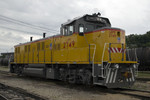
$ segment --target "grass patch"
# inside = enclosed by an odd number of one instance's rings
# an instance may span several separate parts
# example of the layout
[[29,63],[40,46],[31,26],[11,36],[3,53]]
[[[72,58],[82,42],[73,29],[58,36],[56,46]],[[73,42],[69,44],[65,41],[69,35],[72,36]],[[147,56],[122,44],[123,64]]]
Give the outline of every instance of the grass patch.
[[9,71],[9,67],[7,66],[0,66],[0,70],[5,71]]
[[130,88],[135,89],[146,90],[147,88],[148,87],[144,84],[146,83],[136,83]]
[[142,72],[138,72],[138,78],[150,78],[150,71],[140,71]]

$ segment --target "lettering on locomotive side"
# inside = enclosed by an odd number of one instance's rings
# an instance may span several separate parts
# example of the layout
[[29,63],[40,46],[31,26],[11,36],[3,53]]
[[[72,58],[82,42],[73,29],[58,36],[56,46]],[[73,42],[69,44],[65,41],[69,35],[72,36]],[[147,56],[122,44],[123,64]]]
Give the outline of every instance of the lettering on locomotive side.
[[113,30],[111,32],[110,30],[109,37],[117,37],[116,33],[115,32],[117,31]]
[[70,48],[75,46],[75,41],[74,40],[69,42],[68,41],[63,43],[64,47],[63,45],[63,48],[67,48],[70,47]]

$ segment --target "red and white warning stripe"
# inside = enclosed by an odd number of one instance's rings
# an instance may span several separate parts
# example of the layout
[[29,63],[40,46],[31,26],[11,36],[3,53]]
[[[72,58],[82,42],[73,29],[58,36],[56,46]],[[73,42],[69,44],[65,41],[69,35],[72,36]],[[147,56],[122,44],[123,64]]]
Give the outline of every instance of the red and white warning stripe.
[[113,53],[121,53],[125,52],[125,49],[112,47],[108,49],[110,50],[109,51]]

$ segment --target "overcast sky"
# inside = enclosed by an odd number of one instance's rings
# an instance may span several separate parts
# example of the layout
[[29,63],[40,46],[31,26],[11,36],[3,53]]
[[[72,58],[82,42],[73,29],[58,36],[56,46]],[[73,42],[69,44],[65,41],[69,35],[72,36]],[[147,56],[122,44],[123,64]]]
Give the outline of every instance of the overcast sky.
[[[0,0],[0,52],[8,52],[13,51],[13,46],[17,44],[29,41],[30,36],[33,36],[33,40],[37,39],[38,38],[42,38],[42,33],[45,31],[47,36],[54,35],[59,33],[59,29],[62,23],[66,22],[69,19],[71,19],[75,17],[81,16],[85,14],[90,14],[100,12],[103,17],[107,17],[109,18],[112,25],[112,27],[116,27],[124,29],[126,31],[126,35],[133,34],[143,34],[150,30],[150,0]],[[19,20],[21,23],[16,22]]]

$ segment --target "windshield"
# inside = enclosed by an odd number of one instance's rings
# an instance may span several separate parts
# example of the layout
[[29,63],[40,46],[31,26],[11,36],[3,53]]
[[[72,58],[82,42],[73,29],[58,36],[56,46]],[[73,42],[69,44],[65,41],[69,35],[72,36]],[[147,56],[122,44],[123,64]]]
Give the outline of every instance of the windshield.
[[105,24],[93,23],[87,22],[85,25],[85,32],[90,32],[97,29],[105,27],[110,27]]
[[111,25],[108,19],[106,18],[100,17],[86,16],[85,19],[86,23],[85,24],[85,32],[89,32],[103,27],[110,27]]
[[87,16],[85,17],[85,21],[91,22],[94,23],[109,24],[110,25],[109,19],[107,18],[94,16]]

